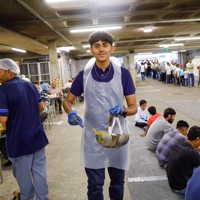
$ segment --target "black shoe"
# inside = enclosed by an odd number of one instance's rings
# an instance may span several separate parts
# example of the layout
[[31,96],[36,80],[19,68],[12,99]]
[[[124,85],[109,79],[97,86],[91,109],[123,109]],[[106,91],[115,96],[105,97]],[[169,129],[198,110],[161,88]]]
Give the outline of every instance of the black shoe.
[[8,167],[12,165],[12,163],[9,159],[5,164],[3,164],[4,167]]

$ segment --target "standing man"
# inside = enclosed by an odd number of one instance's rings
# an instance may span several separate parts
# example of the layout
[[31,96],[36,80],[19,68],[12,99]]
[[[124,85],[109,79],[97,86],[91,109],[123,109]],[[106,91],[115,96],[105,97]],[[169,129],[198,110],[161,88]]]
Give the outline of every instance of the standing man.
[[[82,164],[84,165],[88,180],[88,200],[103,200],[103,188],[105,176],[105,168],[108,168],[108,172],[110,177],[109,195],[111,200],[123,200],[125,170],[127,170],[129,166],[129,160],[130,146],[129,142],[125,145],[119,148],[106,148],[102,146],[96,141],[95,133],[90,129],[95,127],[98,130],[108,131],[108,123],[110,114],[118,116],[122,126],[123,133],[129,133],[127,121],[125,117],[128,115],[134,115],[137,111],[135,89],[131,76],[128,70],[122,67],[116,58],[109,56],[114,52],[113,38],[109,33],[102,31],[97,31],[90,36],[89,41],[91,47],[91,51],[95,58],[92,58],[86,65],[83,71],[81,71],[73,82],[70,92],[66,97],[63,105],[65,110],[68,115],[68,123],[71,125],[79,125],[83,127],[82,119],[78,116],[76,111],[73,111],[71,106],[76,97],[84,93],[85,102],[84,125],[82,143]],[[127,107],[123,107],[125,96]],[[119,132],[117,125],[114,129]]]
[[186,65],[188,76],[188,86],[191,87],[192,86],[193,88],[194,84],[194,65],[192,63],[192,59],[189,59],[188,63]]
[[13,173],[18,183],[20,190],[21,200],[48,200],[48,189],[46,175],[46,164],[45,147],[48,143],[40,118],[39,112],[44,110],[44,105],[36,88],[33,84],[18,77],[20,70],[17,64],[11,59],[6,58],[1,60],[0,61],[0,83],[3,83],[0,87],[0,123],[5,124],[7,129],[6,134],[7,150],[10,161],[11,160],[13,167]]

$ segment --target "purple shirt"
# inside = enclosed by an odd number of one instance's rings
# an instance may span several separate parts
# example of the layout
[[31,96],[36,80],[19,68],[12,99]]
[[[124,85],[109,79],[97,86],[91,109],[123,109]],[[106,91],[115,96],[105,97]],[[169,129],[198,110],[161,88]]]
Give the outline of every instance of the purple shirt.
[[160,141],[156,150],[156,153],[160,166],[165,166],[167,164],[170,152],[174,146],[182,141],[186,141],[186,138],[179,130],[175,129],[171,129],[170,131],[166,132]]
[[[95,65],[94,66],[92,69],[92,75],[93,79],[99,82],[108,82],[113,79],[114,71],[112,64],[108,66],[105,71],[101,70],[100,68]],[[121,76],[124,96],[135,94],[135,87],[130,72],[125,68],[121,67],[121,72],[122,78]],[[74,81],[73,80],[72,86],[70,91],[73,95],[77,96],[81,96],[82,93],[84,93],[83,80],[84,69],[82,72],[81,70]]]

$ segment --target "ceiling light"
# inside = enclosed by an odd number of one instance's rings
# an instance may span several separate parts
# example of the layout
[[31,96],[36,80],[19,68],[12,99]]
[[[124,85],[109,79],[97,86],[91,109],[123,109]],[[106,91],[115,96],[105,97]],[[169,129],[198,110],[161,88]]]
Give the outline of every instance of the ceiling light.
[[69,2],[74,0],[44,0],[48,3],[54,3],[65,2]]
[[186,52],[186,50],[179,50],[179,52]]
[[91,53],[91,50],[88,50],[85,52],[90,53]]
[[137,53],[137,55],[151,55],[153,53],[151,52],[146,52],[142,53]]
[[57,49],[61,51],[64,51],[68,52],[72,50],[73,50],[77,49],[73,46],[67,46],[63,47],[58,47]]
[[99,27],[89,28],[75,29],[70,30],[71,33],[77,33],[88,32],[92,32],[102,30],[115,30],[123,28],[120,26],[114,26],[112,27]]
[[13,51],[21,52],[22,53],[26,53],[26,51],[21,49],[16,48],[12,48]]
[[185,44],[179,43],[175,44],[162,44],[158,46],[161,47],[165,48],[179,46],[183,46]]
[[153,28],[151,27],[145,27],[144,29],[143,27],[143,32],[147,32],[146,33],[154,31],[153,30]]
[[83,45],[83,48],[90,48],[91,47],[90,44],[87,44]]
[[192,40],[200,40],[200,37],[187,37],[183,38],[176,38],[173,40],[178,41]]

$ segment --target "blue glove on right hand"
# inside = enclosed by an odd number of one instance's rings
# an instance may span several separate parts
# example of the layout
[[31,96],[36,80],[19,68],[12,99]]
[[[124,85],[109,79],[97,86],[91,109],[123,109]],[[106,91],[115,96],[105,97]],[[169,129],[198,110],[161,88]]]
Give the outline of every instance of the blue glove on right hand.
[[121,105],[117,105],[119,106],[116,106],[112,108],[109,109],[110,114],[118,116],[118,115],[122,115],[123,110],[123,106]]
[[83,129],[84,125],[83,127],[83,122],[81,118],[78,116],[76,111],[73,111],[69,113],[68,116],[68,123],[71,125],[78,125],[82,127]]

